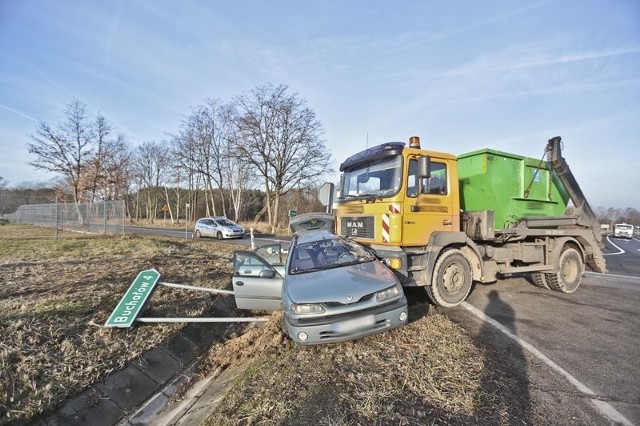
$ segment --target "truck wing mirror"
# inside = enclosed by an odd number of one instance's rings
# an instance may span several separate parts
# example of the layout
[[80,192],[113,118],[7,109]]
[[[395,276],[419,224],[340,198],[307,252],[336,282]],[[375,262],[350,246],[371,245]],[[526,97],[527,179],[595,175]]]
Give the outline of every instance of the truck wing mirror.
[[422,179],[423,178],[430,178],[430,156],[421,156],[418,161],[418,177]]
[[418,181],[419,185],[418,186],[419,194],[422,194],[423,190],[424,180],[430,178],[430,156],[421,156],[418,160]]

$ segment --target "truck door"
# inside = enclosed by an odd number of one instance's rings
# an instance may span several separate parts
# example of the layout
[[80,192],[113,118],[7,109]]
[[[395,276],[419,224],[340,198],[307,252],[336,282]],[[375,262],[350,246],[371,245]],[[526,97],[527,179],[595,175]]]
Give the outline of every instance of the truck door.
[[433,157],[430,162],[430,178],[422,178],[422,185],[419,184],[418,171],[418,158],[410,158],[408,166],[406,189],[406,198],[403,228],[403,246],[418,246],[427,244],[433,231],[449,231],[458,230],[457,212],[453,207],[453,197],[457,195],[457,190],[453,187],[450,170],[447,162]]
[[260,310],[273,311],[281,308],[281,293],[283,278],[281,274],[271,265],[256,253],[249,251],[235,251],[233,257],[233,262],[234,268],[232,280],[235,300],[238,309]]

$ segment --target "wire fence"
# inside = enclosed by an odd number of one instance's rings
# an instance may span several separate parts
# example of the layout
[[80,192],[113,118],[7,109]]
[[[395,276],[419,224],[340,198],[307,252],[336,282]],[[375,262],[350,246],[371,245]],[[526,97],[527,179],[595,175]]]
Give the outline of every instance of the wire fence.
[[0,220],[11,223],[32,225],[54,229],[54,237],[58,239],[58,230],[62,229],[95,233],[124,234],[125,227],[126,209],[124,200],[107,201],[95,203],[56,203],[17,204],[14,200],[8,200],[0,198]]

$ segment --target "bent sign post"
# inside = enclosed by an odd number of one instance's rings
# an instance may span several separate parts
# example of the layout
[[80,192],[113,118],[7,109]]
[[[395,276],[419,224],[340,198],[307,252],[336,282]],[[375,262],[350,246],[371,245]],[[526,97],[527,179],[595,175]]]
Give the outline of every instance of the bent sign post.
[[160,277],[160,273],[154,269],[149,269],[139,273],[137,277],[122,298],[105,324],[104,327],[121,327],[126,328],[131,326],[145,306],[155,287]]

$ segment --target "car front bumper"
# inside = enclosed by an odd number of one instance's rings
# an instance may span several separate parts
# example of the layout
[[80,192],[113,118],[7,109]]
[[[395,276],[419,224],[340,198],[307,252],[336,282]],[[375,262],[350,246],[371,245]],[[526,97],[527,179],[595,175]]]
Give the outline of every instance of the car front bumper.
[[339,342],[357,339],[403,326],[407,323],[408,313],[407,299],[404,295],[399,299],[392,303],[365,310],[357,311],[343,315],[300,320],[293,319],[286,315],[284,320],[287,333],[296,344],[303,345],[308,345]]

